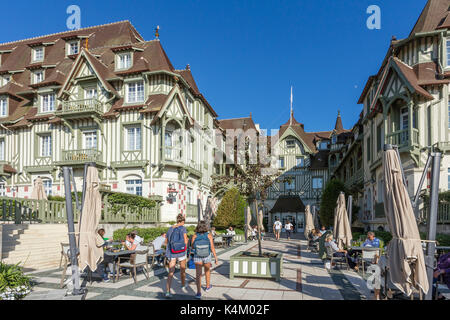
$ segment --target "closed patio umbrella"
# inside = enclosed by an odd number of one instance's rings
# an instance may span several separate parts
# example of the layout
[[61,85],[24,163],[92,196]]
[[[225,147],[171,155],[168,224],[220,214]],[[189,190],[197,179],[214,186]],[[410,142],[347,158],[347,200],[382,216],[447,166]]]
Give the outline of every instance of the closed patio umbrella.
[[310,209],[310,205],[307,205],[305,209],[305,225],[304,234],[306,239],[308,239],[308,236],[309,234],[314,228],[313,218]]
[[42,179],[39,176],[34,182],[33,190],[32,191],[31,195],[31,199],[42,200],[47,200],[47,197],[44,188]]
[[393,237],[387,248],[388,263],[390,272],[389,272],[392,283],[400,290],[409,296],[412,292],[412,287],[420,287],[424,293],[428,293],[429,287],[423,251],[418,228],[410,199],[405,185],[404,185],[401,165],[396,150],[386,150],[383,157],[384,179],[384,207],[388,225]]
[[335,209],[335,220],[333,233],[335,240],[336,238],[336,243],[341,250],[345,246],[350,247],[351,245],[352,237],[351,228],[349,223],[347,209],[346,211],[345,197],[344,193],[340,193],[340,194],[337,200],[337,205]]
[[86,177],[86,187],[85,198],[82,210],[81,220],[78,227],[79,235],[80,269],[84,270],[88,265],[93,272],[97,269],[97,265],[103,258],[103,249],[96,246],[96,237],[97,227],[101,218],[101,196],[99,190],[99,181],[97,168],[90,166],[88,169]]
[[260,225],[261,230],[259,231],[263,232],[265,231],[263,221],[263,212],[264,211],[260,210],[259,209],[257,218],[258,224],[259,227]]
[[252,216],[250,207],[248,205],[247,210],[247,231],[246,238],[248,239],[249,235],[250,236],[252,228],[251,225]]

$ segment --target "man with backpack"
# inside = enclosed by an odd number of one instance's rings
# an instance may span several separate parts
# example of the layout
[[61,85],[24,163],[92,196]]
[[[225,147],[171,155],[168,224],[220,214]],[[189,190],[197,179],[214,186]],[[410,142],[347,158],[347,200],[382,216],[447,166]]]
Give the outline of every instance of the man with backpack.
[[169,272],[167,281],[166,286],[166,290],[165,297],[170,298],[173,296],[170,292],[171,283],[174,275],[176,262],[178,261],[180,264],[180,273],[182,288],[187,288],[186,283],[186,254],[188,241],[187,232],[186,228],[184,226],[185,222],[185,218],[182,214],[178,214],[177,219],[177,224],[173,226],[167,231],[165,245],[166,243],[166,256],[169,262]]
[[198,299],[201,299],[201,285],[202,267],[204,267],[206,282],[206,287],[205,291],[208,292],[213,287],[210,283],[211,273],[211,266],[212,258],[211,254],[214,254],[215,264],[218,265],[218,261],[214,245],[214,241],[212,235],[208,232],[208,228],[205,221],[200,221],[195,230],[195,234],[192,239],[192,248],[194,252],[194,261],[196,268],[196,277],[197,293],[195,297]]

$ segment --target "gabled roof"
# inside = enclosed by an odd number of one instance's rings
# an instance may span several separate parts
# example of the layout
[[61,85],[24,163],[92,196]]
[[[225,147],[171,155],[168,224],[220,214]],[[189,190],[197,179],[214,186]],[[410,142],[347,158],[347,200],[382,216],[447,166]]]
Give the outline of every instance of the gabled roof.
[[404,63],[400,60],[395,57],[391,59],[393,63],[392,65],[397,67],[398,68],[394,68],[401,73],[407,81],[414,91],[428,99],[432,100],[435,98],[419,85],[419,82],[417,77],[412,67],[411,67]]
[[301,199],[298,195],[280,195],[275,203],[273,207],[270,211],[270,213],[288,213],[305,212],[305,206]]
[[436,30],[440,28],[450,27],[449,12],[450,4],[450,0],[428,0],[428,1],[423,10],[409,36],[419,33],[428,32]]
[[219,120],[219,123],[220,127],[226,130],[229,129],[235,129],[233,130],[241,129],[246,132],[248,129],[252,129],[256,130],[256,127],[254,122],[251,116],[249,117],[227,119]]

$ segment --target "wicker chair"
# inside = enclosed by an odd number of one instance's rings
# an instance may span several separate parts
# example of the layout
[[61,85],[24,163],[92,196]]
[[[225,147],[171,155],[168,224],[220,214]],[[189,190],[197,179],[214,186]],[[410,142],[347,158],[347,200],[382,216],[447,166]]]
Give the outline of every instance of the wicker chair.
[[334,255],[333,248],[332,250],[331,246],[325,246],[326,250],[326,255],[327,255],[326,259],[329,260],[330,260],[331,265],[333,265],[333,263],[340,264],[344,264],[347,266],[347,270],[349,270],[348,259],[347,261],[347,256],[341,257],[335,257]]
[[[149,250],[149,246],[142,246],[129,258],[123,258],[119,257],[117,267],[119,271],[122,268],[130,269],[130,273],[130,277],[133,277],[135,283],[137,283],[137,268],[142,266],[145,275],[147,279],[149,279],[148,258]],[[117,273],[116,277],[116,281],[118,281],[119,273]]]
[[372,264],[376,258],[380,256],[380,251],[374,250],[365,250],[363,249],[361,253],[361,257],[358,262],[359,263],[357,264],[362,266],[363,276],[365,273],[365,264]]

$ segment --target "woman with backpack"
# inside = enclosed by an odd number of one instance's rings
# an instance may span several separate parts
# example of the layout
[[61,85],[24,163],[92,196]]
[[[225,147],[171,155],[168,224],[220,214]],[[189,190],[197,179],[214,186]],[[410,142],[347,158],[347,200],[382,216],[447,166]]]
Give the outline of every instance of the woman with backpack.
[[187,232],[186,228],[184,226],[185,222],[185,218],[182,214],[178,214],[177,219],[177,224],[173,226],[167,231],[165,245],[166,243],[166,256],[169,262],[169,272],[167,281],[166,286],[166,290],[165,297],[169,298],[173,297],[170,291],[171,284],[175,270],[175,267],[177,260],[180,264],[180,273],[182,288],[186,288],[186,254],[188,241]]
[[210,283],[211,273],[211,264],[212,258],[211,254],[214,254],[215,264],[218,265],[218,261],[215,249],[212,235],[208,232],[208,228],[205,221],[200,221],[195,230],[195,234],[192,239],[192,247],[194,251],[194,261],[196,268],[196,279],[197,291],[196,298],[201,300],[201,287],[202,265],[204,268],[206,280],[206,292],[210,291],[212,287]]

